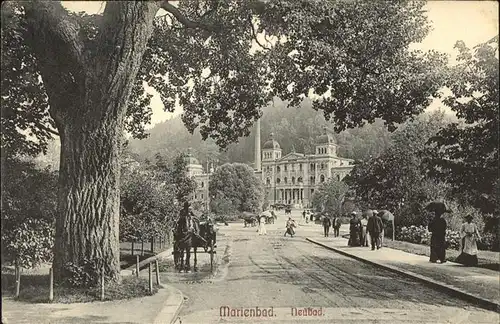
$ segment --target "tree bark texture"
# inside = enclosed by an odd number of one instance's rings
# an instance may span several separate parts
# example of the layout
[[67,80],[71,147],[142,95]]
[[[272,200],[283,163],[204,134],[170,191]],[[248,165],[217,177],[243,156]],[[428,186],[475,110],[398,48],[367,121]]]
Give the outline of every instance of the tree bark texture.
[[84,260],[95,261],[100,265],[95,276],[99,277],[100,267],[104,264],[107,280],[120,280],[119,243],[119,213],[120,193],[119,154],[127,103],[149,39],[153,29],[153,19],[159,7],[155,2],[135,2],[129,1],[107,2],[102,21],[97,37],[89,43],[83,42],[78,31],[79,27],[64,10],[59,3],[34,1],[25,4],[34,49],[49,99],[51,115],[56,122],[61,139],[61,151],[59,189],[59,216],[56,223],[56,235],[54,251],[54,275],[56,280],[63,280],[65,263],[81,265]]

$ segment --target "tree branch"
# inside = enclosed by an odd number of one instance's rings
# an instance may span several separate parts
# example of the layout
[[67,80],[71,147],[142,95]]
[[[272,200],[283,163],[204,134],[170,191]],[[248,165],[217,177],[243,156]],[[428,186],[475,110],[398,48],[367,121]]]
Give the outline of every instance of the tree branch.
[[60,136],[60,134],[56,131],[40,123],[36,122],[34,122],[35,126],[54,135]]
[[74,19],[71,19],[67,12],[62,6],[60,2],[44,1],[30,1],[25,4],[26,13],[30,27],[32,27],[33,40],[40,59],[39,62],[45,65],[50,64],[53,69],[56,62],[57,66],[62,66],[70,68],[74,77],[81,73],[85,64],[83,54],[83,42],[79,36],[79,26]]
[[252,35],[253,38],[258,45],[262,48],[266,50],[270,50],[272,49],[262,44],[258,39],[256,33],[254,24],[252,22],[252,16],[250,16],[249,19],[249,23],[251,27]]
[[216,31],[219,29],[215,26],[211,25],[200,22],[193,21],[187,18],[178,8],[171,4],[168,0],[164,0],[159,3],[160,7],[169,13],[173,16],[183,25],[188,28],[198,28],[203,29],[209,31]]

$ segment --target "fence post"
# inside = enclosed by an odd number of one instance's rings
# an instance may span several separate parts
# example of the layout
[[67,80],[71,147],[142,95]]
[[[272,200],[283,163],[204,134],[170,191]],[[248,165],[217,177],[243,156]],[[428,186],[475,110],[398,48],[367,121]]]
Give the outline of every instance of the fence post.
[[154,254],[154,237],[151,237],[151,241],[150,243],[151,249],[151,253]]
[[132,239],[131,246],[131,254],[133,257],[134,253],[134,242]]
[[139,255],[136,255],[136,276],[139,277]]
[[392,223],[392,241],[395,241],[395,222],[393,218]]
[[144,256],[144,240],[141,240],[141,255]]
[[152,293],[153,289],[152,272],[152,266],[150,261],[149,266],[149,292]]
[[104,265],[102,266],[101,277],[101,301],[103,301],[105,296],[105,291],[104,293],[105,287],[104,289],[105,283],[105,278]]
[[15,297],[18,298],[20,294],[20,279],[21,277],[19,264],[17,259],[16,261],[15,266],[16,272],[15,270],[16,276],[16,293]]
[[53,300],[53,270],[52,266],[49,270],[49,301],[52,302]]
[[160,284],[160,277],[159,264],[157,259],[155,259],[155,263],[156,275],[156,281],[159,286]]

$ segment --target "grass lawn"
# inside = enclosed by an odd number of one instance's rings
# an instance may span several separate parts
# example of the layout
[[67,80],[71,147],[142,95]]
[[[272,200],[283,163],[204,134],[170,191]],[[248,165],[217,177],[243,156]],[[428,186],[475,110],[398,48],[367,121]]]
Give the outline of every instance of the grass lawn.
[[[144,278],[138,278],[134,276],[123,277],[121,284],[110,283],[105,286],[105,300],[119,300],[146,296],[150,296],[148,279]],[[46,274],[22,274],[21,279],[19,300],[34,303],[49,303],[49,276]],[[88,288],[72,288],[54,285],[54,303],[78,303],[100,301],[100,287]],[[2,297],[11,297],[15,296],[15,279],[13,270],[2,267]],[[157,292],[159,287],[154,282],[153,287],[153,295]]]
[[[384,246],[395,249],[404,251],[410,253],[421,255],[430,256],[430,250],[429,246],[420,244],[416,244],[407,242],[399,241],[393,241],[390,239],[384,237]],[[478,256],[478,267],[498,271],[500,271],[500,253],[496,252],[488,251],[479,251]],[[456,250],[448,249],[446,252],[446,257],[448,261],[454,262],[460,253]]]

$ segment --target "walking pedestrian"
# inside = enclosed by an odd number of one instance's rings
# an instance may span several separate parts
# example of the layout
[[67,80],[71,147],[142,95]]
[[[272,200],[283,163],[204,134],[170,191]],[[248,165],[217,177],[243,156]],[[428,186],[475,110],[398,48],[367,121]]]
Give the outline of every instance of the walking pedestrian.
[[349,236],[348,246],[355,247],[360,246],[361,244],[360,240],[361,228],[361,224],[356,212],[352,212],[351,215],[352,216],[350,222],[350,238]]
[[332,226],[334,230],[334,237],[339,237],[339,232],[341,225],[341,220],[339,216],[337,215],[335,215],[333,220],[332,222]]
[[266,216],[264,215],[260,215],[259,220],[259,235],[266,235],[267,233],[265,226],[266,218]]
[[366,213],[368,217],[367,228],[367,232],[369,233],[371,246],[371,250],[380,249],[381,247],[380,235],[382,231],[383,225],[381,218],[371,210],[366,211]]
[[385,233],[385,225],[384,221],[377,210],[373,210],[373,215],[377,215],[381,220],[381,230],[379,236],[379,248],[382,248],[383,246],[384,239]]
[[443,208],[438,208],[434,210],[435,214],[428,226],[428,230],[433,233],[431,234],[430,255],[430,262],[436,263],[438,259],[442,263],[446,263],[446,243],[445,238],[447,225],[446,221],[441,217],[446,210]]
[[329,237],[329,230],[331,225],[331,221],[329,217],[326,214],[323,219],[324,235],[325,237]]
[[478,262],[477,253],[478,255],[477,243],[481,238],[476,224],[472,222],[473,218],[471,214],[466,217],[466,222],[462,224],[460,232],[461,241],[460,242],[460,249],[461,253],[458,257],[456,261],[466,266],[477,266]]
[[364,212],[362,219],[360,220],[362,228],[361,239],[361,246],[367,247],[368,245],[368,237],[367,227],[368,221],[367,216]]

